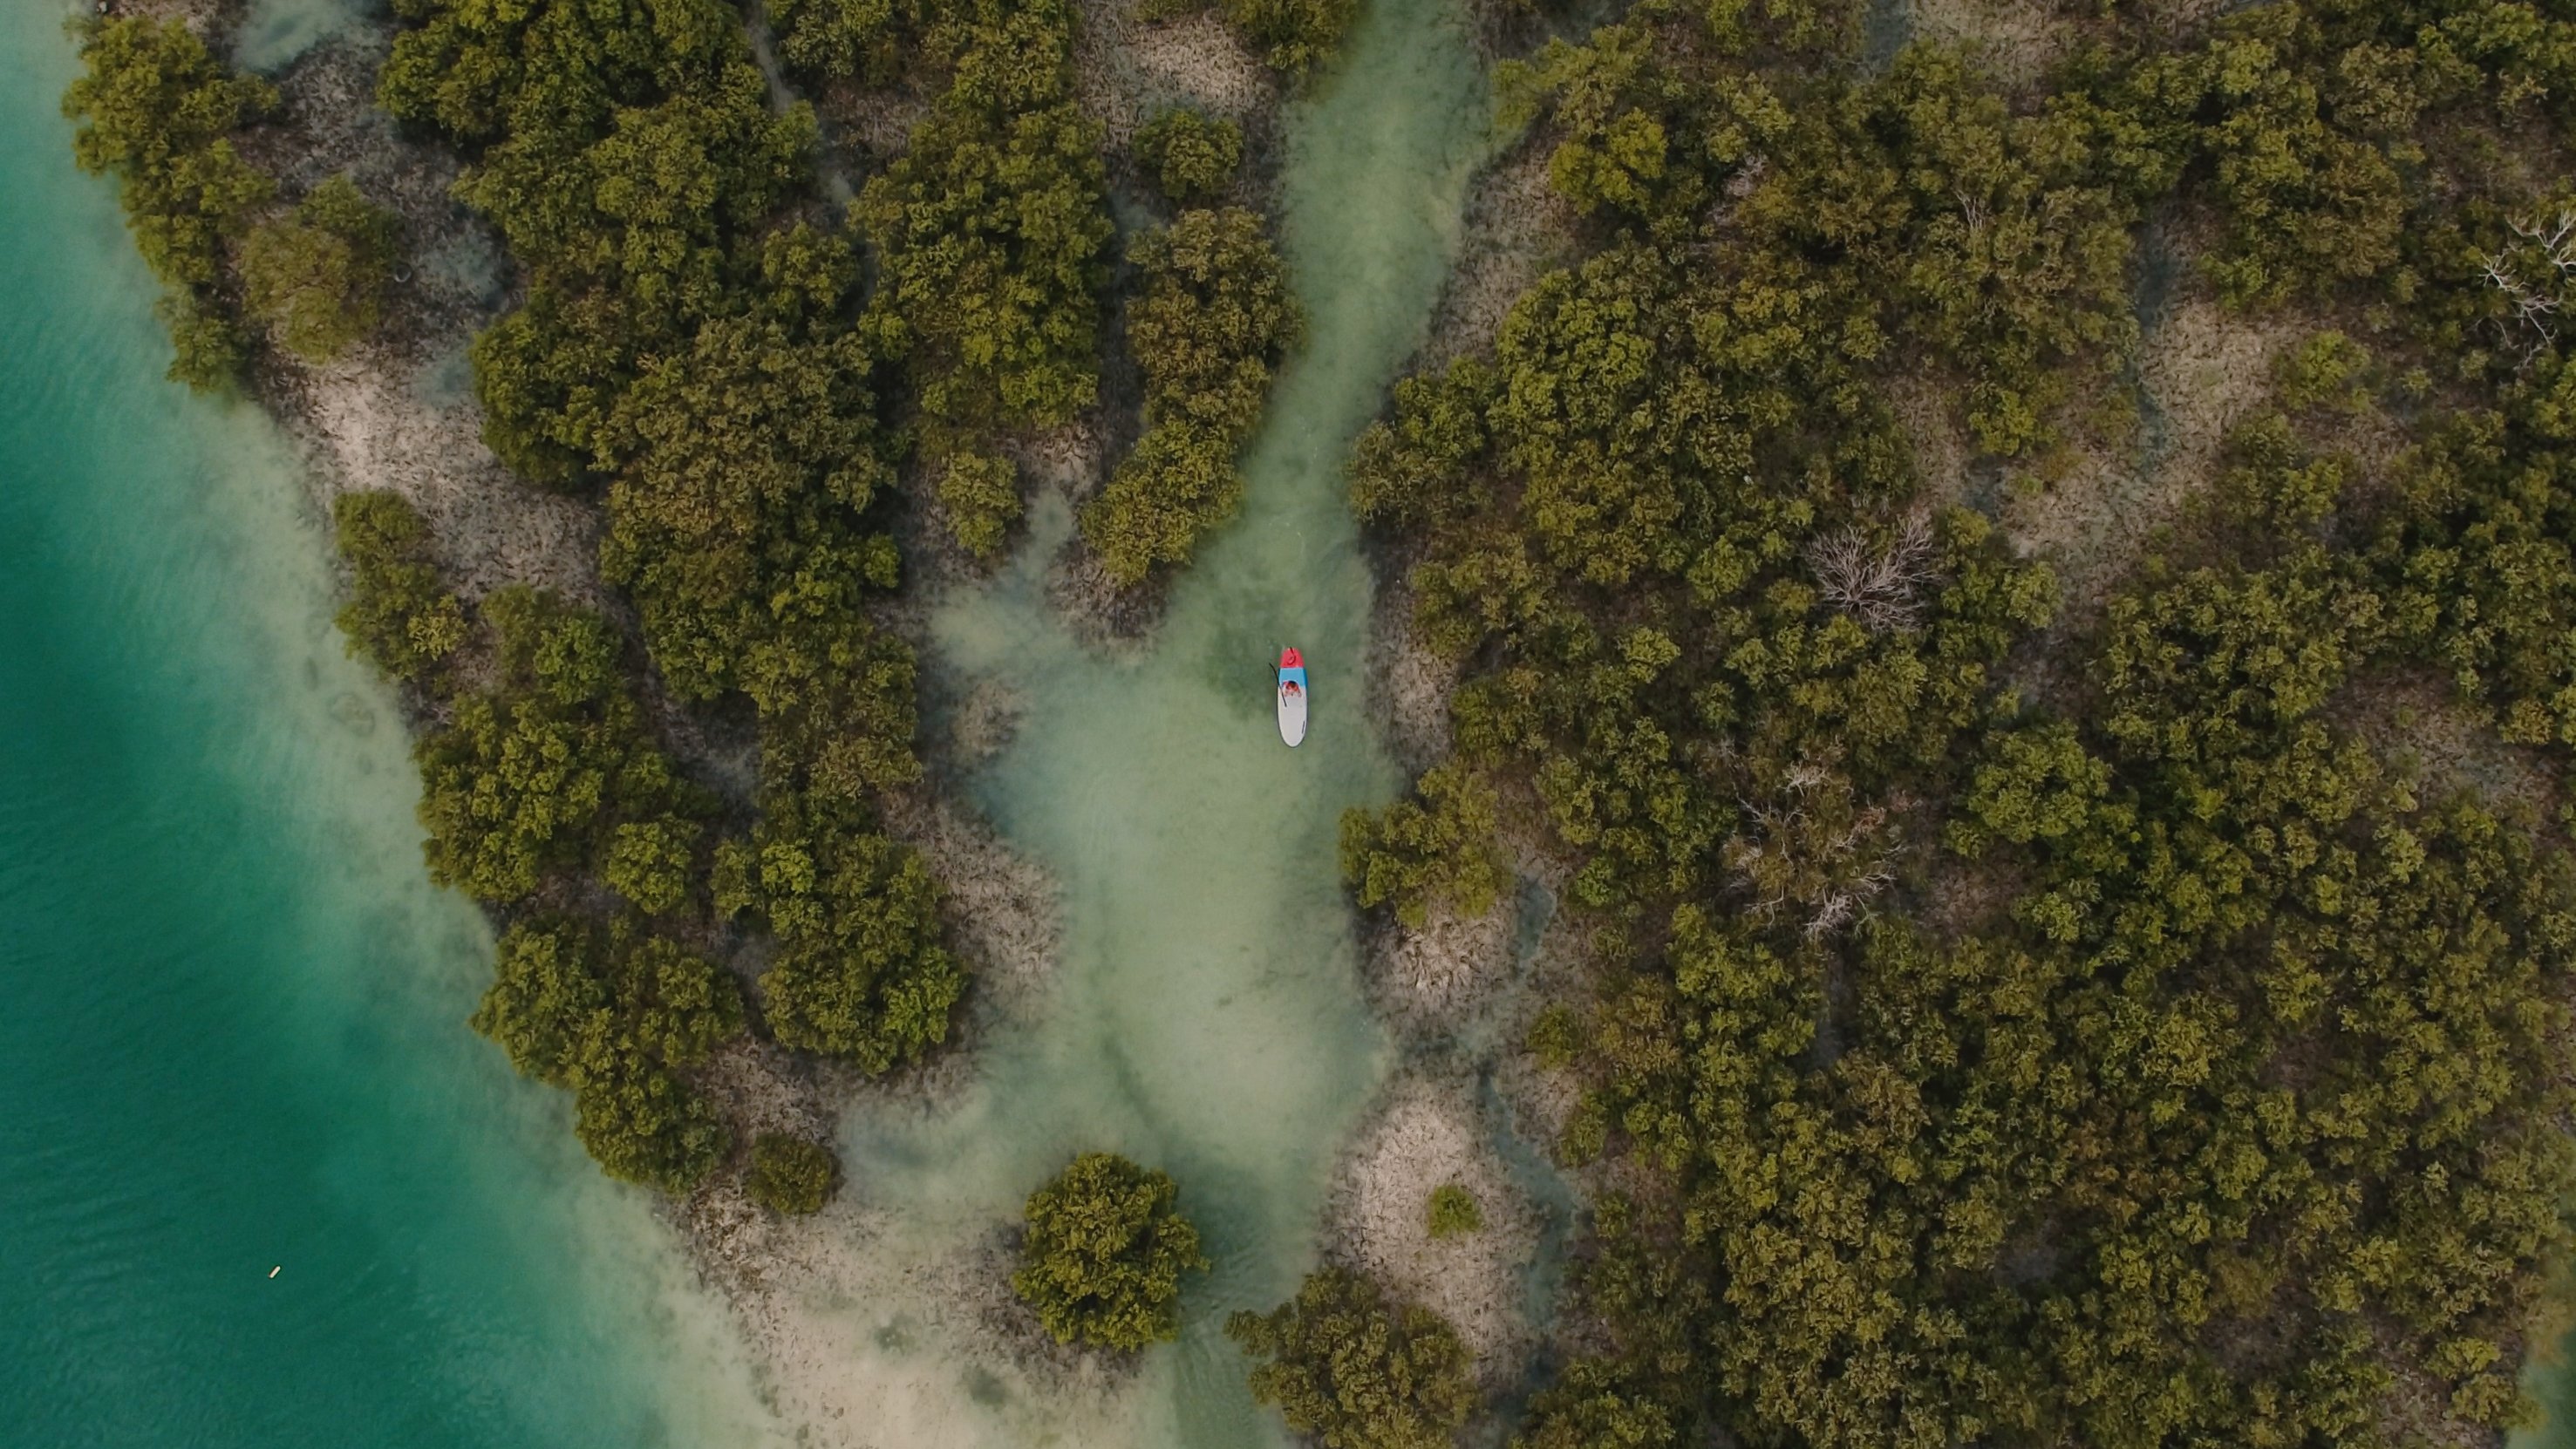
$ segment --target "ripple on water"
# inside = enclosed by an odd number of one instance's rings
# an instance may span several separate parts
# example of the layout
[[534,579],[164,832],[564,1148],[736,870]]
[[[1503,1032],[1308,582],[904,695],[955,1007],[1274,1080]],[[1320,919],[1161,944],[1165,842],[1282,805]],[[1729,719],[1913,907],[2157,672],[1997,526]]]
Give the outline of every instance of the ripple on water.
[[604,1183],[579,1158],[559,1096],[524,1084],[461,1026],[490,961],[480,918],[423,879],[401,732],[351,727],[390,706],[330,633],[327,552],[288,453],[254,411],[191,400],[161,381],[167,350],[109,188],[74,171],[56,99],[74,66],[57,7],[39,3],[0,14],[0,248],[13,270],[0,299],[0,832],[0,1241],[0,1411],[12,1449],[78,1445],[392,1446],[747,1444],[757,1441],[741,1367],[641,1197]]

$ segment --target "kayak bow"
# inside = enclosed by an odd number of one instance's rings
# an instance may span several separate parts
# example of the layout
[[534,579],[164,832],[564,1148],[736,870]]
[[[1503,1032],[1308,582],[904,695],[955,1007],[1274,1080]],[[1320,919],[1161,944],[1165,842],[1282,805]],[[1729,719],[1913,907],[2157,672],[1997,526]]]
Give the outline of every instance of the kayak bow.
[[1296,648],[1284,648],[1278,664],[1277,715],[1281,737],[1288,746],[1294,747],[1301,743],[1306,733],[1309,689],[1301,654]]

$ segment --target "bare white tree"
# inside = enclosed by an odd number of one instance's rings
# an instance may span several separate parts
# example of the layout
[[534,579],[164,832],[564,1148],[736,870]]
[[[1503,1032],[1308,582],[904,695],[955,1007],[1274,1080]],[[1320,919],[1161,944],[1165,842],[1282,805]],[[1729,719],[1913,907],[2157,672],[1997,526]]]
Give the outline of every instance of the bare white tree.
[[2500,250],[2479,259],[2485,278],[2502,293],[2513,308],[2513,320],[2507,327],[2528,326],[2539,338],[2533,349],[2556,342],[2555,319],[2564,290],[2576,279],[2576,206],[2567,206],[2546,222],[2508,219],[2509,229],[2539,254],[2540,261],[2552,272],[2554,285],[2547,290],[2527,280],[2506,251]]
[[2562,281],[2576,275],[2576,206],[2561,207],[2554,219],[2545,223],[2509,219],[2508,224],[2515,234],[2538,245],[2549,263],[2558,273]]
[[1805,916],[1804,933],[1812,941],[1862,918],[1872,900],[1893,883],[1897,845],[1891,829],[1891,810],[1885,804],[1860,805],[1848,779],[1826,762],[1805,761],[1791,767],[1770,799],[1740,801],[1748,824],[1724,845],[1724,860],[1753,900],[1752,913],[1768,920],[1793,910]]
[[1935,580],[1932,521],[1928,511],[1917,507],[1905,516],[1892,543],[1884,549],[1874,547],[1868,534],[1857,523],[1818,537],[1808,545],[1807,558],[1825,601],[1852,614],[1873,632],[1892,632],[1912,628],[1919,618],[1925,586]]

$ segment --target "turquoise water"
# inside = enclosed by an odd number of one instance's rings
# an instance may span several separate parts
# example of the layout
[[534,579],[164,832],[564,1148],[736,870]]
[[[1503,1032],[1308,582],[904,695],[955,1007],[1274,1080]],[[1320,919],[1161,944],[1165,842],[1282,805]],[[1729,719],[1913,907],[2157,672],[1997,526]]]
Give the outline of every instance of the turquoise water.
[[0,680],[0,1441],[14,1446],[637,1445],[745,1442],[722,1340],[641,1200],[601,1182],[572,1147],[562,1098],[522,1084],[463,1026],[488,956],[480,918],[422,880],[402,732],[383,695],[342,653],[329,628],[325,547],[275,437],[249,408],[201,404],[161,381],[167,350],[151,318],[151,285],[123,235],[108,187],[74,172],[56,101],[73,63],[53,5],[18,3],[0,24]]

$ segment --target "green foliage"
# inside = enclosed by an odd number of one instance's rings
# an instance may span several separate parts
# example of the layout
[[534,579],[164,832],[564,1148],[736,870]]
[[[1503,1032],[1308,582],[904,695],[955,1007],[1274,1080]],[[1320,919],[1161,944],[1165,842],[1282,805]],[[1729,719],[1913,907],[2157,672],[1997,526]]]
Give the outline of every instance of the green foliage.
[[790,1215],[809,1215],[820,1211],[836,1192],[840,1179],[839,1163],[828,1146],[782,1133],[761,1133],[754,1138],[746,1184],[753,1200],[775,1212]]
[[604,930],[573,918],[524,918],[503,935],[496,957],[496,979],[472,1017],[473,1028],[503,1047],[524,1075],[575,1092],[580,1137],[609,1175],[678,1193],[696,1184],[727,1151],[727,1133],[708,1103],[678,1076],[745,1028],[744,1004],[732,978],[708,961],[665,937],[641,934],[622,919]]
[[240,236],[274,193],[275,182],[239,156],[231,134],[277,108],[277,91],[258,78],[234,76],[181,21],[125,17],[98,22],[82,32],[84,72],[65,92],[61,109],[79,125],[74,138],[75,159],[84,171],[117,176],[126,220],[141,255],[167,291],[161,310],[177,349],[171,377],[201,391],[225,388],[237,378],[245,349],[237,328],[216,299],[225,241]]
[[706,1097],[640,1052],[621,1051],[609,1059],[599,1074],[576,1092],[576,1137],[609,1176],[678,1195],[697,1185],[720,1162],[730,1147],[731,1133]]
[[1149,19],[1215,9],[1243,43],[1273,69],[1297,77],[1329,58],[1357,12],[1356,0],[1155,0],[1147,9]]
[[689,903],[692,886],[698,874],[698,844],[704,832],[699,822],[675,816],[620,824],[611,832],[602,870],[603,881],[636,908],[650,915],[670,915]]
[[2278,369],[2276,395],[2282,406],[2294,410],[2324,408],[2356,413],[2370,406],[2369,375],[2373,366],[2370,351],[2340,331],[2326,330],[2311,336],[2283,360]]
[[118,176],[125,213],[143,258],[166,287],[206,288],[218,279],[221,242],[244,231],[252,213],[272,197],[275,183],[239,157],[230,134],[276,108],[277,92],[263,80],[232,75],[180,21],[128,17],[104,21],[86,32],[82,49],[86,71],[66,90],[64,115],[80,123],[74,139],[76,160],[84,171]]
[[1417,784],[1418,800],[1398,800],[1377,813],[1355,806],[1343,812],[1340,829],[1340,864],[1344,879],[1353,884],[1362,908],[1392,903],[1399,919],[1416,928],[1426,923],[1432,905],[1444,904],[1464,918],[1484,915],[1510,884],[1510,876],[1493,843],[1498,811],[1491,787],[1461,763],[1451,762],[1428,771]]
[[1513,1439],[1513,1449],[1677,1449],[1683,1441],[1676,1425],[1676,1415],[1666,1406],[1620,1382],[1616,1372],[1593,1360],[1572,1364],[1559,1383],[1537,1398],[1530,1409],[1528,1433]]
[[2408,652],[2450,673],[2461,696],[2495,710],[2505,739],[2524,744],[2576,744],[2576,659],[2563,646],[2576,624],[2576,556],[2568,542],[2576,522],[2576,493],[2563,481],[2576,475],[2576,368],[2550,355],[2493,407],[2464,410],[2434,424],[2400,476],[2402,496],[2373,555],[2393,627]]
[[[817,126],[807,105],[775,106],[736,7],[722,1],[398,0],[402,28],[379,77],[379,101],[405,124],[445,135],[469,163],[454,192],[499,232],[519,276],[521,303],[474,338],[471,355],[488,444],[524,480],[571,492],[606,484],[602,576],[628,593],[649,662],[681,703],[743,697],[758,721],[761,812],[748,838],[708,844],[707,805],[654,747],[628,680],[642,668],[607,621],[521,589],[498,592],[484,606],[499,643],[497,679],[460,699],[420,750],[432,874],[490,900],[601,901],[605,889],[677,932],[706,910],[749,914],[778,938],[762,1004],[780,1040],[886,1071],[943,1040],[964,976],[941,942],[938,889],[918,860],[875,829],[871,796],[914,779],[914,660],[906,644],[869,621],[870,596],[898,584],[901,559],[874,514],[912,437],[940,453],[983,428],[1062,420],[1091,399],[1102,215],[1099,157],[1065,85],[1070,21],[1062,7],[778,0],[769,15],[793,71],[872,82],[920,64],[951,83],[906,160],[855,211],[876,229],[878,287],[863,299],[853,241],[811,223]],[[613,1171],[670,1182],[702,1172],[711,1121],[667,1057],[642,1049],[603,1057],[581,1102],[581,1133]],[[910,384],[923,427],[884,428],[896,381]],[[408,623],[389,606],[376,634]]]
[[621,675],[618,639],[605,620],[546,593],[514,585],[487,598],[483,611],[499,638],[500,678],[491,686],[456,699],[451,724],[422,738],[414,750],[424,778],[419,817],[430,835],[423,845],[432,879],[488,901],[511,902],[532,893],[550,872],[583,869],[619,824],[691,813],[692,799],[651,741]]
[[430,556],[427,524],[405,498],[390,491],[370,490],[340,494],[332,505],[339,549],[351,572],[350,597],[336,618],[352,652],[364,654],[388,677],[415,683],[430,683],[431,671],[464,644],[468,630],[461,603],[444,588]]
[[218,304],[184,290],[172,290],[157,301],[155,311],[171,335],[174,356],[166,377],[201,393],[223,393],[237,385],[250,357],[252,340],[235,319]]
[[1552,1070],[1565,1068],[1574,1062],[1583,1045],[1580,1018],[1573,1009],[1560,1002],[1544,1008],[1530,1024],[1523,1043],[1541,1067]]
[[1172,225],[1139,238],[1133,257],[1146,276],[1144,293],[1129,310],[1128,339],[1146,379],[1145,432],[1101,494],[1082,513],[1082,529],[1112,578],[1125,586],[1141,582],[1158,567],[1185,563],[1202,535],[1233,514],[1243,490],[1233,457],[1258,420],[1274,368],[1301,326],[1279,259],[1252,212],[1230,208],[1184,212]]
[[1949,838],[1954,849],[1974,856],[1990,839],[2019,844],[2064,838],[2084,826],[2109,788],[2108,767],[2088,753],[2073,728],[2062,723],[1996,735],[1990,742],[1991,759],[1976,768],[1964,800],[1966,818],[1953,821]]
[[[705,698],[746,686],[750,658],[764,643],[793,648],[801,631],[778,607],[783,581],[797,573],[820,570],[890,581],[891,565],[876,562],[856,520],[890,479],[873,423],[869,360],[856,337],[845,332],[810,333],[784,322],[745,317],[708,322],[685,349],[651,364],[620,400],[606,430],[619,468],[607,498],[608,533],[602,544],[602,573],[633,593],[649,650],[671,686],[684,697]],[[834,247],[836,267],[847,268],[846,248]]]
[[1467,1352],[1453,1329],[1433,1312],[1415,1305],[1390,1303],[1373,1280],[1336,1267],[1309,1274],[1293,1299],[1264,1316],[1240,1311],[1228,1319],[1227,1334],[1259,1361],[1249,1375],[1255,1402],[1278,1407],[1291,1430],[1340,1449],[1444,1449],[1475,1406]]
[[2243,519],[2288,534],[2315,525],[2333,512],[2353,467],[2348,460],[2334,456],[2316,456],[2299,437],[2288,418],[2278,413],[2263,415],[2238,426],[2228,436],[2226,450],[2231,466],[2218,478],[2219,496],[2224,506]]
[[1171,202],[1182,204],[1218,195],[1230,187],[1243,158],[1243,138],[1240,128],[1227,119],[1213,118],[1189,107],[1172,107],[1158,113],[1138,129],[1133,144],[1137,162]]
[[607,428],[647,357],[683,348],[699,324],[743,308],[742,292],[772,255],[753,229],[804,183],[816,123],[803,106],[773,116],[761,75],[745,58],[726,65],[700,88],[615,112],[576,148],[547,132],[519,135],[491,148],[458,184],[458,195],[491,219],[531,277],[526,303],[477,337],[472,354],[487,443],[517,472],[539,484],[566,487],[585,482],[616,446]]
[[1244,482],[1233,465],[1234,442],[1185,420],[1150,428],[1120,463],[1109,484],[1081,513],[1083,533],[1113,580],[1128,587],[1142,582],[1159,567],[1185,564],[1202,534],[1232,516],[1241,504]]
[[2230,222],[2230,244],[2209,265],[2224,294],[2241,301],[2280,301],[2296,291],[2374,275],[2395,261],[2403,205],[2398,174],[2385,152],[2327,122],[2315,78],[2291,63],[2297,10],[2279,7],[2255,10],[2235,21],[2208,53],[2209,87],[2224,117],[2207,131],[2205,143],[2216,161],[2216,190]]
[[336,175],[312,189],[289,216],[268,222],[250,232],[243,245],[239,267],[249,313],[266,324],[281,347],[311,363],[329,363],[376,329],[399,249],[398,218],[368,201],[348,176]]
[[806,76],[834,79],[860,79],[879,86],[895,78],[901,68],[901,24],[914,7],[897,5],[893,0],[771,0],[767,14],[778,41],[780,54],[789,68]]
[[[2560,850],[2482,801],[2422,797],[2340,721],[2370,717],[2394,668],[2429,662],[2494,715],[2497,738],[2555,754],[2576,741],[2575,383],[2551,324],[2573,224],[2521,141],[2576,117],[2576,24],[2501,5],[2282,3],[2179,33],[2116,9],[2076,25],[2097,40],[2007,97],[1958,55],[1917,45],[1864,72],[1787,44],[1780,6],[1650,7],[1504,77],[1585,225],[1583,255],[1528,289],[1487,351],[1404,383],[1353,459],[1354,507],[1401,538],[1422,637],[1459,663],[1452,766],[1532,788],[1575,875],[1561,897],[1594,952],[1593,988],[1539,1018],[1530,1049],[1585,1084],[1561,1145],[1639,1192],[1599,1198],[1577,1293],[1604,1338],[1532,1404],[1523,1445],[2332,1444],[2489,1437],[2527,1412],[2516,1391],[2576,1168],[2564,1136],[2576,890]],[[2350,331],[2316,333],[2279,365],[2273,404],[2235,423],[2175,544],[2197,567],[2147,560],[2084,628],[2016,666],[2048,709],[1995,688],[1999,660],[2050,613],[2050,580],[2003,551],[1984,520],[1917,501],[1921,399],[1954,405],[1979,450],[2055,473],[2071,433],[2125,449],[2121,374],[2136,331],[2130,235],[2149,213],[2206,223],[2159,234],[2240,304],[2332,299]],[[2478,747],[2440,778],[2522,781]]]
[[866,185],[851,215],[877,249],[882,274],[869,307],[877,328],[907,360],[928,440],[938,452],[993,429],[1059,425],[1097,399],[1098,291],[1107,278],[1100,254],[1111,234],[1096,127],[1073,104],[1069,84],[1070,14],[1059,0],[1041,0],[979,23],[949,87],[914,133],[907,153]]
[[1014,1290],[1058,1342],[1129,1351],[1178,1338],[1177,1305],[1183,1273],[1212,1266],[1199,1250],[1198,1233],[1176,1208],[1177,1186],[1167,1174],[1148,1170],[1119,1155],[1095,1152],[1082,1155],[1028,1198],[1020,1267],[1011,1279]]
[[1426,1209],[1428,1234],[1435,1240],[1480,1232],[1484,1225],[1481,1207],[1473,1194],[1460,1184],[1446,1183],[1434,1189],[1427,1200]]
[[769,800],[751,839],[719,846],[715,876],[716,904],[726,915],[747,910],[761,917],[778,939],[778,955],[761,983],[770,1026],[781,1043],[849,1060],[873,1074],[913,1062],[943,1040],[965,985],[964,971],[943,944],[941,892],[916,853],[871,830],[855,808],[808,796],[783,796]]
[[999,555],[1011,525],[1022,513],[1015,466],[1006,458],[963,451],[947,459],[937,493],[951,531],[957,542],[978,560],[990,561]]
[[762,232],[769,217],[807,184],[816,123],[804,105],[773,113],[735,10],[717,0],[656,0],[651,5],[496,4],[489,0],[418,0],[379,77],[379,99],[397,118],[442,130],[476,156],[455,192],[496,226],[528,280],[525,303],[478,336],[471,352],[488,443],[520,475],[545,486],[576,487],[601,468],[607,424],[647,358],[682,350],[702,321],[757,310],[750,293],[778,287]]

